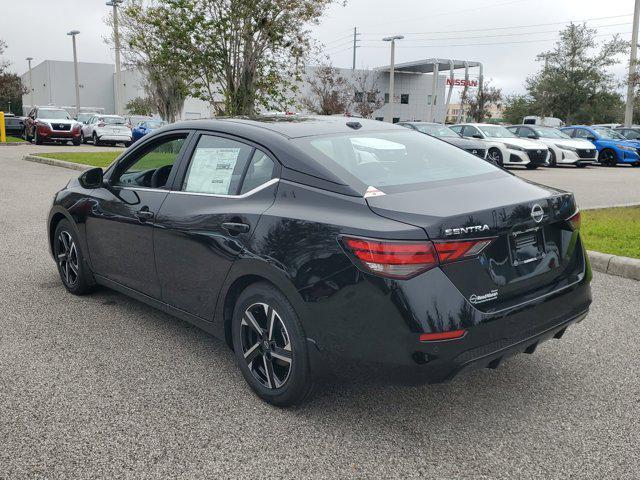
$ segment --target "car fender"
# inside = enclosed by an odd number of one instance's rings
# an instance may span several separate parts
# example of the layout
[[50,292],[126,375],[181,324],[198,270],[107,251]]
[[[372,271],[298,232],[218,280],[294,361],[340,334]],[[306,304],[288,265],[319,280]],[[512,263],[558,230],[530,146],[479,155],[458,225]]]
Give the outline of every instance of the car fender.
[[74,233],[81,243],[82,252],[88,252],[84,233],[79,230],[78,225],[73,217],[66,209],[59,205],[53,205],[49,213],[47,221],[47,234],[49,250],[52,257],[54,256],[53,249],[53,239],[54,231],[53,222],[55,218],[57,226],[59,216],[62,216],[69,222]]

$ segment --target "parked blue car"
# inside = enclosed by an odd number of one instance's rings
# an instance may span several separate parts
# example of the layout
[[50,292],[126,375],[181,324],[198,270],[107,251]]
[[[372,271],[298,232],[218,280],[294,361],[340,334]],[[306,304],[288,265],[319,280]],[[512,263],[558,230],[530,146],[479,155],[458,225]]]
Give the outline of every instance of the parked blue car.
[[166,125],[166,122],[159,120],[148,120],[138,123],[132,130],[132,141],[134,142],[156,129],[158,129]]
[[620,163],[630,164],[634,166],[640,166],[640,141],[636,140],[629,140],[619,133],[607,127],[572,126],[570,127],[561,128],[562,131],[573,138],[581,138],[589,140],[594,144],[599,153],[597,158],[602,165],[613,167]]

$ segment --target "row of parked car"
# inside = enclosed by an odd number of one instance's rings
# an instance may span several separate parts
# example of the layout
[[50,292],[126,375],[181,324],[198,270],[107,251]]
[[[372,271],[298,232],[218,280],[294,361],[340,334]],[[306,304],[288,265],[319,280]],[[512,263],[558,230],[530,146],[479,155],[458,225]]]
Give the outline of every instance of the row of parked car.
[[441,139],[464,149],[500,166],[520,165],[532,170],[542,166],[573,165],[579,168],[598,163],[607,166],[615,166],[619,164],[629,164],[640,167],[640,127],[573,126],[558,128],[526,124],[507,126],[478,123],[470,123],[447,126],[441,124],[422,122],[402,122],[398,124]]
[[165,122],[150,117],[132,116],[127,118],[117,115],[107,115],[95,112],[80,113],[74,120],[65,109],[49,106],[32,108],[28,115],[22,119],[20,135],[27,141],[33,141],[37,144],[48,142],[66,143],[70,141],[75,145],[91,142],[95,145],[114,145],[121,144],[127,147],[140,138],[154,130],[163,126]]

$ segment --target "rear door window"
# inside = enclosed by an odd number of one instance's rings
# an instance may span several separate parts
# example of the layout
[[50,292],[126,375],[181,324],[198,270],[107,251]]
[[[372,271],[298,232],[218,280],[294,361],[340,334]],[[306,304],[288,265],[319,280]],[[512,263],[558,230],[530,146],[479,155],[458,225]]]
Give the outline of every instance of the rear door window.
[[186,192],[219,195],[235,195],[239,192],[240,183],[249,159],[254,149],[249,145],[227,138],[208,135],[201,136],[195,149],[183,184],[183,190]]
[[240,193],[241,195],[261,186],[276,177],[276,164],[267,154],[260,150],[256,149],[248,166],[242,185]]

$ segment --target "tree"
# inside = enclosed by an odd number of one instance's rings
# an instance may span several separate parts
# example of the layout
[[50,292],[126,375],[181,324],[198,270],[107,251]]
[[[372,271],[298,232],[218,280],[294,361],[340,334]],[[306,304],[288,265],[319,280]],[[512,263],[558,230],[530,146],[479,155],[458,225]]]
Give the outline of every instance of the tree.
[[492,86],[487,81],[482,89],[478,89],[469,94],[467,91],[463,92],[461,100],[461,105],[476,122],[483,122],[487,118],[491,118],[491,113],[489,109],[492,105],[500,108],[502,100],[502,90]]
[[329,65],[313,68],[310,75],[306,78],[308,93],[302,98],[301,103],[304,108],[313,113],[321,115],[325,115],[344,114],[348,112],[349,107],[353,95],[351,86],[345,77],[341,74],[339,70]]
[[532,115],[538,115],[540,112],[539,107],[531,97],[527,95],[514,95],[506,97],[503,107],[503,117],[506,122],[512,124],[520,124],[525,116]]
[[154,14],[150,16],[154,31],[159,33],[158,41],[153,44],[160,50],[158,57],[166,61],[172,59],[179,67],[180,76],[194,80],[188,84],[189,95],[213,103],[221,99],[225,115],[251,115],[260,107],[271,108],[285,103],[300,81],[306,57],[312,45],[309,26],[317,23],[331,0],[158,0],[151,8]]
[[[185,81],[181,66],[176,59],[158,47],[158,42],[162,41],[162,27],[155,22],[158,7],[153,3],[147,7],[142,0],[129,0],[128,4],[120,10],[119,23],[119,29],[121,37],[121,50],[127,67],[137,69],[142,75],[144,80],[142,85],[148,98],[154,105],[154,111],[158,112],[163,119],[171,123],[175,121],[181,114],[188,91],[188,85]],[[113,44],[113,38],[107,38],[107,43]],[[112,24],[113,19],[109,16],[107,23]]]
[[357,73],[353,81],[353,88],[355,92],[353,110],[359,115],[365,118],[371,118],[376,110],[380,109],[384,104],[384,98],[377,84],[377,77],[368,70],[363,70]]
[[133,115],[152,116],[156,111],[156,107],[155,103],[153,99],[147,96],[148,97],[137,97],[129,101],[125,107],[129,114]]
[[562,117],[568,125],[577,121],[578,112],[588,110],[590,102],[604,94],[614,93],[615,87],[614,76],[606,70],[619,62],[617,56],[627,50],[629,44],[615,35],[609,40],[599,45],[596,41],[596,30],[583,25],[571,24],[560,32],[560,38],[552,50],[539,54],[537,60],[545,62],[545,66],[535,75],[526,79],[527,92],[540,107],[542,115]]
[[11,106],[10,111],[18,114],[22,114],[22,97],[27,91],[18,75],[7,71],[10,63],[1,58],[7,46],[5,42],[0,39],[0,110],[9,110],[9,103]]

